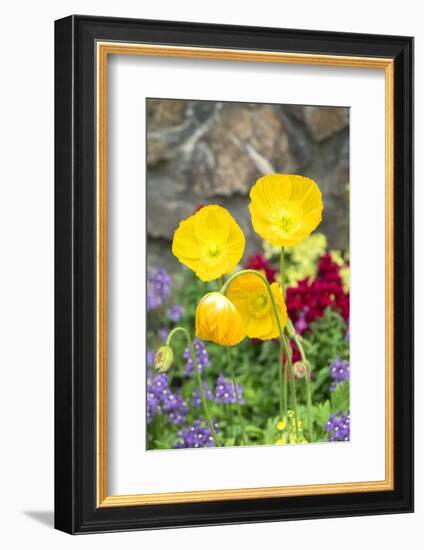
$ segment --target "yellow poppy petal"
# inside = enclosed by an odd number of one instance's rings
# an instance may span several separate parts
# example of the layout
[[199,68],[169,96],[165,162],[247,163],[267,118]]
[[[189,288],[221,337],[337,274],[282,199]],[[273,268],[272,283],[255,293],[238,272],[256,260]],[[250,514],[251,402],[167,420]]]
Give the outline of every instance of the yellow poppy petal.
[[194,215],[195,227],[195,234],[199,241],[214,239],[218,239],[227,240],[231,229],[231,224],[234,220],[227,210],[217,205],[211,205],[202,208]]
[[291,180],[282,181],[280,174],[272,174],[259,178],[256,183],[252,188],[250,192],[250,197],[252,201],[257,203],[258,207],[267,210],[279,206],[290,199],[292,189]]
[[[267,286],[258,276],[253,273],[247,273],[240,275],[229,284],[227,291],[227,296],[237,309],[244,325],[247,336],[251,338],[258,338],[264,340],[274,338],[279,336],[279,330],[272,301]],[[272,283],[271,288],[282,329],[287,324],[287,311],[282,296],[281,291],[277,283]]]
[[244,234],[238,224],[227,210],[217,205],[210,205],[202,208],[192,216],[181,222],[174,234],[172,251],[179,261],[194,271],[201,280],[206,281],[217,279],[223,275],[232,271],[238,264],[243,254],[245,246]]
[[200,244],[197,239],[193,239],[194,228],[195,222],[193,215],[185,220],[181,221],[176,231],[175,232],[172,244],[172,253],[182,261],[182,259],[191,259],[195,260],[200,258]]
[[208,340],[224,346],[232,346],[236,345],[242,341],[246,335],[245,330],[239,312],[228,298],[219,292],[212,292],[205,295],[198,304],[196,311],[196,317],[195,321],[196,327],[196,336],[204,340]]
[[266,317],[260,318],[250,317],[248,327],[246,327],[247,336],[251,338],[256,338],[266,340],[278,336],[278,331],[275,336],[272,336],[273,332],[273,324],[271,316],[267,315]]
[[275,246],[294,246],[306,238],[320,223],[323,206],[321,193],[316,183],[311,179],[297,175],[271,174],[258,179],[250,192],[251,203],[249,205],[253,228],[263,239]]

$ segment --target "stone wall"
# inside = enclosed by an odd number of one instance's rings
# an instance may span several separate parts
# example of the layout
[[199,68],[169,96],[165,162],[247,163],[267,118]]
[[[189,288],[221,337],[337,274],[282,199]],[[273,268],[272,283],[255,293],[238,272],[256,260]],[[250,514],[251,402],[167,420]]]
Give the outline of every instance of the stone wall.
[[180,220],[192,214],[198,205],[218,203],[230,210],[245,232],[247,244],[245,256],[260,250],[260,240],[253,231],[247,207],[249,190],[259,176],[272,172],[296,173],[311,177],[318,183],[323,193],[325,209],[319,230],[326,234],[331,247],[347,248],[348,244],[349,122],[349,109],[341,107],[323,107],[148,99],[147,104],[147,221],[149,266],[165,265],[170,270],[175,263],[169,248],[173,233]]

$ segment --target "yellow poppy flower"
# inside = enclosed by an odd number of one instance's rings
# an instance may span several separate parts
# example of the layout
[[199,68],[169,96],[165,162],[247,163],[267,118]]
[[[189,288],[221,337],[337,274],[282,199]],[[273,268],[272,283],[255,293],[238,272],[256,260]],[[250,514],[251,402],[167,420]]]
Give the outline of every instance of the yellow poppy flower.
[[249,206],[254,230],[266,241],[275,246],[294,246],[306,238],[320,224],[323,205],[321,193],[316,183],[311,179],[297,175],[271,174],[258,179],[250,192],[251,202]]
[[[279,336],[278,326],[269,292],[264,282],[256,275],[252,273],[247,273],[239,276],[230,283],[227,290],[227,295],[239,312],[247,334],[248,338],[258,338],[264,340],[275,338]],[[277,308],[282,328],[284,328],[287,322],[287,311],[282,296],[280,287],[276,282],[270,285]]]
[[236,345],[241,342],[246,335],[240,315],[236,308],[226,296],[219,292],[210,292],[203,297],[197,306],[195,322],[196,328],[196,336],[203,340],[208,340],[227,347]]
[[210,205],[202,208],[193,215],[181,222],[174,234],[172,246],[172,251],[179,261],[191,269],[203,281],[210,281],[218,278],[234,269],[239,262],[243,254],[245,245],[245,237],[240,227],[226,209],[216,205]]

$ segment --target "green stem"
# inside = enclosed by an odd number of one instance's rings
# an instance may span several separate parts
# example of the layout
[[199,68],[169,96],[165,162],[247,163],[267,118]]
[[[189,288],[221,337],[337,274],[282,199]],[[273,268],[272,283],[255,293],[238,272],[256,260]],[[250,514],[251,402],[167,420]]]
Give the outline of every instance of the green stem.
[[297,406],[296,391],[294,377],[294,371],[292,362],[291,353],[290,347],[288,341],[285,336],[283,336],[284,348],[285,353],[287,357],[287,362],[289,370],[290,384],[291,399],[295,417],[296,435],[297,439],[298,427],[298,419]]
[[[284,247],[280,247],[280,286],[283,299],[283,302],[286,303],[285,290],[285,264]],[[283,383],[284,403],[285,405],[284,410],[287,415],[288,404],[287,406],[288,400],[287,375],[287,369],[289,358],[287,359],[286,363],[283,368],[283,358],[281,352],[281,356],[283,375]],[[282,342],[281,345],[282,348]]]
[[174,327],[169,334],[165,343],[170,346],[173,337],[176,333],[180,332],[184,333],[186,338],[196,374],[205,416],[213,439],[216,447],[217,445],[216,433],[212,421],[209,410],[205,393],[203,383],[200,372],[198,366],[195,352],[193,346],[191,338],[189,332],[185,328],[181,327]]
[[[297,402],[296,399],[296,390],[294,378],[294,373],[291,354],[290,346],[288,341],[284,338],[285,351],[287,356],[286,366],[287,364],[289,369],[290,383],[290,387],[292,404],[295,416],[296,437],[297,439],[298,425]],[[284,303],[286,302],[285,289],[285,264],[284,247],[280,247],[280,283],[282,295]],[[287,377],[286,372],[284,372],[285,396],[287,396]]]
[[247,444],[244,423],[242,416],[241,405],[238,397],[237,386],[234,367],[233,362],[231,356],[231,351],[229,347],[227,347],[227,361],[229,368],[234,390],[235,401],[237,406],[237,412],[240,429],[242,433],[243,444]]
[[[241,275],[252,274],[260,278],[265,285],[267,289],[272,305],[278,328],[280,340],[280,351],[284,344],[284,334],[283,329],[272,290],[265,276],[264,276],[258,271],[250,269],[246,269],[238,272],[229,277],[228,279],[221,289],[221,293],[226,295],[229,284]],[[280,358],[278,362],[278,368],[279,372],[278,376],[280,388],[280,410],[281,418],[284,419],[284,389],[282,371],[282,355],[280,352]]]
[[232,436],[234,440],[234,446],[236,441],[235,431],[234,418],[232,405],[230,402],[227,406],[229,415],[230,423],[232,430]]
[[313,441],[313,433],[312,410],[312,401],[311,378],[311,371],[309,363],[307,360],[300,338],[296,333],[294,339],[296,345],[300,353],[302,361],[304,365],[306,370],[305,375],[305,380],[307,399],[307,407],[308,425],[308,429],[310,440]]
[[284,302],[285,302],[285,278],[284,257],[284,247],[281,247],[280,252],[280,277],[281,281],[280,282],[281,290]]
[[286,369],[283,358],[284,349],[284,345],[282,340],[280,336],[279,343],[279,367],[278,372],[279,376],[280,396],[280,410],[281,420],[283,420],[287,413],[287,390]]
[[[283,366],[283,381],[284,401],[284,407],[285,413],[287,413],[288,405],[288,386],[287,382],[288,378],[288,365],[287,360]],[[283,353],[283,347],[281,344],[282,352],[280,353]]]

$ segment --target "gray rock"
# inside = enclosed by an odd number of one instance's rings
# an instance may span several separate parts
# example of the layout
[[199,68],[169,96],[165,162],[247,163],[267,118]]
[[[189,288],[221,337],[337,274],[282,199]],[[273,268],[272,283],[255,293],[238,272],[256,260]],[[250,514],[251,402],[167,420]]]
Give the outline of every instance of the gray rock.
[[307,128],[314,140],[320,142],[326,139],[342,129],[345,128],[348,123],[348,109],[341,107],[325,107],[305,106],[303,109],[304,120]]
[[147,121],[149,130],[168,128],[183,123],[186,113],[188,105],[186,101],[182,100],[177,100],[147,99]]

